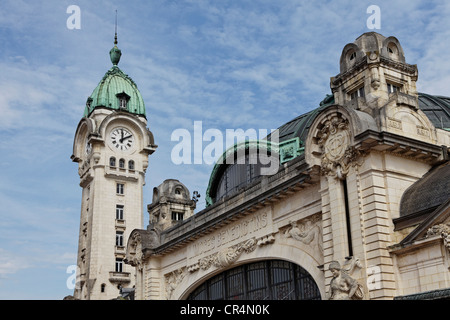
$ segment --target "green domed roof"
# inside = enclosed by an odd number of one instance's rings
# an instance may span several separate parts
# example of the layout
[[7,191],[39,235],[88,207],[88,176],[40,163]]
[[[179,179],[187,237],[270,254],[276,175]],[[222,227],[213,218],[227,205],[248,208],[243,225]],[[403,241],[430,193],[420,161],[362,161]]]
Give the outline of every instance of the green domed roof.
[[87,100],[84,116],[89,116],[94,109],[100,107],[117,110],[126,111],[135,114],[145,116],[145,106],[142,96],[133,80],[120,69],[117,65],[120,59],[121,51],[115,45],[110,52],[110,56],[113,66],[108,70],[91,95]]

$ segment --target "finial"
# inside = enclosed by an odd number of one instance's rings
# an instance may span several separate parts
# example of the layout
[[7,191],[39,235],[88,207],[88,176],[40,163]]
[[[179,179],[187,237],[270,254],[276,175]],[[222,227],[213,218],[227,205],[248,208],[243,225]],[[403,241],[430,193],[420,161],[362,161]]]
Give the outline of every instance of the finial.
[[114,46],[110,51],[110,57],[111,61],[115,67],[119,63],[121,55],[121,51],[117,46],[117,11],[116,9],[115,26],[115,35]]

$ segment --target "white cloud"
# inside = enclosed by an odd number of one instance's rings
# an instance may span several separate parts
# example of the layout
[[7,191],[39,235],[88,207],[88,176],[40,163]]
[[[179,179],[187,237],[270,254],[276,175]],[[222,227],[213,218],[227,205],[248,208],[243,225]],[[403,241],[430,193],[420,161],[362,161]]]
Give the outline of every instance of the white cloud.
[[21,269],[25,269],[30,267],[29,263],[22,257],[4,249],[0,247],[0,280],[7,277],[12,274],[16,273]]

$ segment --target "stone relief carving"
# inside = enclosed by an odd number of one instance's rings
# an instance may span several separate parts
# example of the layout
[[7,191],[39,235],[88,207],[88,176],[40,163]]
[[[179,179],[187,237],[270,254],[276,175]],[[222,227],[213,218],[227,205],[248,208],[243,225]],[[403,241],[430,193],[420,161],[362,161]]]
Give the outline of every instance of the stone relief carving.
[[169,301],[171,299],[173,292],[176,288],[179,285],[186,275],[185,268],[180,268],[166,275],[165,278],[166,297]]
[[135,233],[130,240],[126,256],[127,263],[137,267],[140,272],[143,268],[143,264],[142,241],[141,237],[139,233]]
[[347,274],[352,275],[356,268],[362,269],[362,265],[359,258],[355,257],[351,257],[350,259],[346,259],[346,260],[342,268]]
[[125,259],[125,262],[133,266],[137,267],[139,271],[143,270],[145,257],[144,256],[143,249],[152,249],[158,247],[160,243],[160,237],[159,232],[155,229],[150,228],[147,230],[137,230],[132,232],[130,236],[130,240],[128,241]]
[[201,268],[201,269],[206,270],[213,266],[220,268],[224,268],[229,266],[235,262],[241,255],[243,253],[250,253],[256,249],[257,245],[267,244],[268,239],[271,244],[274,240],[273,236],[267,236],[267,239],[262,239],[257,240],[254,238],[247,240],[208,256],[201,259],[196,263],[188,267],[188,271],[194,272]]
[[307,219],[299,224],[297,221],[289,221],[290,225],[285,231],[284,234],[286,238],[292,238],[305,244],[313,246],[317,246],[321,252],[323,251],[322,244],[321,221],[321,216],[317,215]]
[[334,176],[341,179],[345,178],[351,166],[361,165],[363,152],[351,146],[350,145],[350,132],[348,128],[348,121],[344,119],[334,116],[331,120],[327,120],[321,131],[320,129],[318,144],[322,150],[321,168],[323,173],[327,175]]
[[351,261],[347,263],[345,267],[341,267],[340,263],[338,261],[334,261],[330,262],[329,267],[333,277],[330,282],[329,300],[360,300],[364,298],[364,294],[363,290],[362,285],[357,282],[351,275],[356,267],[362,268],[359,259],[352,257]]
[[443,238],[445,248],[450,252],[450,224],[439,224],[429,228],[426,235],[427,238],[431,236],[438,235],[439,235]]

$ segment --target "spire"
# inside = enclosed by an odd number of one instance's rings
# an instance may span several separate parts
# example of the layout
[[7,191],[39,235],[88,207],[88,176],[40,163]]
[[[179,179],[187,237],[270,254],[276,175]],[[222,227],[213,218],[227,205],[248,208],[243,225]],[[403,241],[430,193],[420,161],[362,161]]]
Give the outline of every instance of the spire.
[[115,31],[114,46],[110,51],[110,57],[111,61],[115,67],[119,63],[121,55],[121,51],[117,46],[117,11],[116,9],[115,26]]
[[115,39],[114,44],[116,48],[117,46],[117,42],[118,44],[117,39],[117,11],[116,9],[115,24]]

